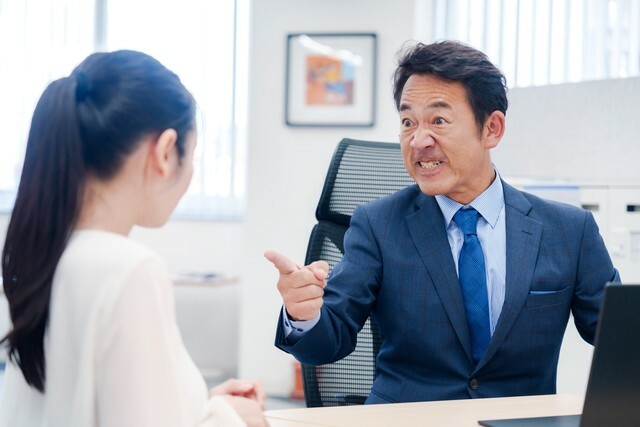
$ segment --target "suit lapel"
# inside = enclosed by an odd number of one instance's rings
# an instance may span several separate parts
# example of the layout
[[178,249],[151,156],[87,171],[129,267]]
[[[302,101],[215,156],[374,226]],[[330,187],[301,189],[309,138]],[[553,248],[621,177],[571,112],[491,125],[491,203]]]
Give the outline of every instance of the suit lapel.
[[532,281],[541,240],[542,230],[542,224],[538,221],[527,216],[532,207],[529,201],[517,190],[503,182],[505,202],[506,246],[506,261],[505,298],[500,317],[486,353],[478,364],[478,369],[492,357],[503,342],[521,311],[528,294]]
[[441,300],[442,304],[469,359],[472,360],[470,341],[461,291],[458,285],[458,280],[444,223],[444,219],[440,209],[434,197],[421,195],[418,199],[417,210],[406,217],[406,222],[413,241]]

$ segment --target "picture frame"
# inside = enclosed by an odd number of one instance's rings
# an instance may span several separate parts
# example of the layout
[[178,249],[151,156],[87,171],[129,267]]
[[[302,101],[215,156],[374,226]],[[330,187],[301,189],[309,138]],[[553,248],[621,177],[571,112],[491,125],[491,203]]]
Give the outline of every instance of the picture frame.
[[297,33],[287,35],[287,46],[285,120],[286,125],[294,127],[372,127],[375,123],[376,99],[376,79],[377,35],[373,33]]

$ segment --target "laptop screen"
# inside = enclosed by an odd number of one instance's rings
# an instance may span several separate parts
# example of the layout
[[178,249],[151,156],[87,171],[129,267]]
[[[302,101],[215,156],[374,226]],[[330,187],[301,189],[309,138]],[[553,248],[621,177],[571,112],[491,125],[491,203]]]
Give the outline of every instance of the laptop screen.
[[581,426],[587,427],[596,426],[640,426],[640,285],[613,285],[606,286],[598,324],[594,351],[583,411]]

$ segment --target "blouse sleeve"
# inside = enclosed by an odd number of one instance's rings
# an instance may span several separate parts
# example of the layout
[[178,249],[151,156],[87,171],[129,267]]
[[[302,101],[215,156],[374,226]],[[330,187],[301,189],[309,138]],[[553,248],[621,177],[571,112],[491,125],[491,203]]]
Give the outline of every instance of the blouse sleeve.
[[245,426],[244,422],[228,403],[220,398],[208,398],[208,391],[201,375],[184,347],[176,322],[172,284],[164,266],[158,259],[150,258],[141,263],[110,288],[111,295],[102,300],[107,302],[99,311],[95,336],[96,359],[95,368],[96,410],[97,424],[104,427],[151,426]]

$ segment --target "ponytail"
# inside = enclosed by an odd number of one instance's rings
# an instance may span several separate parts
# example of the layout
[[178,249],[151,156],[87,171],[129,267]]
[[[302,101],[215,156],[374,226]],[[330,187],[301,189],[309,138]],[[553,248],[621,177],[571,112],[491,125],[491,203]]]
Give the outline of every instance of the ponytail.
[[8,342],[8,357],[19,366],[28,384],[43,392],[45,377],[44,336],[48,315],[52,281],[55,270],[79,214],[84,184],[83,152],[76,104],[77,80],[73,76],[60,79],[51,83],[41,97],[35,109],[28,138],[26,153],[18,192],[8,229],[2,256],[2,269],[4,288],[9,304],[13,327],[1,342]]
[[13,328],[0,342],[8,342],[9,358],[19,365],[28,384],[43,392],[45,381],[45,360],[43,340],[48,319],[52,281],[58,263],[81,213],[86,177],[107,181],[118,172],[126,159],[139,145],[145,136],[159,134],[170,127],[178,133],[176,145],[179,158],[185,153],[186,135],[195,125],[195,101],[176,75],[150,56],[140,52],[123,50],[113,52],[92,54],[76,67],[71,76],[55,81],[48,86],[37,104],[31,125],[21,179],[1,258],[4,286],[9,305]]

